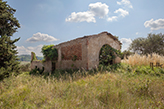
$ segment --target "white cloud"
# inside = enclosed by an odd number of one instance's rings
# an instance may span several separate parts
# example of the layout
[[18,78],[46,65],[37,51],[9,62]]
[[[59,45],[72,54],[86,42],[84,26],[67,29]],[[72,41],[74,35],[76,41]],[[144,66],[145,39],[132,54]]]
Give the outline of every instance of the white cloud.
[[[128,11],[121,8],[118,9],[113,12],[116,13],[120,14],[117,16],[113,16],[108,18],[107,21],[113,22],[111,21],[117,21],[117,19],[121,18],[119,17],[124,17],[130,14],[129,13]],[[122,7],[127,9],[128,8],[133,8],[133,7],[130,1],[128,0],[123,0],[120,2],[117,1],[118,6],[119,5],[123,5],[126,7]]]
[[121,43],[125,44],[123,43],[128,43],[128,44],[132,43],[132,41],[129,37],[129,39],[125,38],[121,38],[120,42],[121,40]]
[[23,46],[17,46],[18,54],[19,55],[21,55],[26,54],[31,55],[31,52],[36,52],[34,53],[38,56],[43,56],[41,52],[41,47],[42,49],[43,45],[39,45],[35,47],[27,47],[27,48]]
[[66,17],[66,22],[84,22],[82,21],[90,22],[94,22],[95,24],[96,21],[94,17],[94,14],[88,11],[86,12],[82,12],[74,13],[76,12],[71,13],[71,14],[67,19]]
[[98,3],[93,3],[89,4],[89,10],[84,12],[79,12],[75,13],[77,12],[72,12],[70,16],[64,20],[67,22],[81,22],[85,21],[89,23],[89,22],[93,22],[95,23],[96,21],[95,16],[99,16],[97,17],[102,18],[106,16],[107,16],[107,15],[109,11],[108,7],[110,7],[104,3],[103,5],[101,2],[96,2]]
[[120,13],[120,16],[124,17],[130,14],[129,13],[129,12],[125,10],[124,10],[121,8],[117,9],[119,10],[114,11],[114,13]]
[[107,21],[112,22],[113,21],[117,21],[118,17],[116,16],[111,16],[113,17],[109,17],[107,20]]
[[108,13],[109,11],[108,7],[110,7],[104,3],[103,5],[101,2],[96,2],[98,3],[93,3],[89,4],[89,11],[94,14],[94,15],[99,17],[102,18],[106,16]]
[[150,27],[151,30],[155,30],[164,29],[164,19],[159,19],[154,21],[154,19],[152,19],[150,20],[145,22],[144,25],[146,28],[149,27]]
[[[109,11],[109,6],[105,3],[98,2],[94,3],[90,3],[89,6],[89,10],[82,12],[72,12],[70,16],[64,20],[67,22],[81,22],[85,21],[89,23],[90,22],[94,22],[94,23],[96,22],[96,18],[95,18],[96,16],[100,18],[104,18],[104,17],[108,16]],[[120,8],[115,11],[113,12],[117,14],[118,13],[121,15],[109,17],[107,19],[107,21],[111,22],[114,21],[118,21],[116,20],[120,17],[124,17],[130,14],[129,13],[128,11],[121,8]],[[123,0],[120,2],[117,1],[118,6],[119,5],[124,5],[129,7],[127,8],[133,8],[131,2],[128,0]]]
[[140,34],[138,33],[140,32],[136,32],[136,35]]
[[124,5],[130,8],[134,8],[133,7],[130,1],[128,0],[123,0],[120,2],[117,1],[117,4],[120,5]]
[[26,41],[33,42],[43,41],[48,42],[56,41],[59,39],[54,38],[54,37],[47,34],[43,34],[39,32],[35,34],[34,33],[32,37],[27,39]]
[[129,46],[132,42],[133,41],[129,38],[130,39],[126,38],[121,38],[121,40],[120,40],[122,44],[122,51],[127,50]]

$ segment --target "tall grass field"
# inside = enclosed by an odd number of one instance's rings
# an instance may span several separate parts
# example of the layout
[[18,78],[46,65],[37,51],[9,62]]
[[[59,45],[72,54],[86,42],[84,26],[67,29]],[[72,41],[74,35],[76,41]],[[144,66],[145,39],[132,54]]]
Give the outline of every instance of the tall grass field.
[[124,58],[125,59],[121,61],[124,63],[125,63],[129,64],[133,66],[137,66],[135,65],[139,66],[143,66],[141,65],[148,66],[150,65],[150,63],[156,64],[157,63],[163,64],[163,68],[164,66],[164,56],[159,55],[155,53],[151,54],[150,56],[150,54],[146,55],[142,55],[136,54],[129,56],[128,59]]
[[[32,74],[28,72],[24,72],[16,77],[13,76],[0,81],[0,109],[164,109],[164,69],[156,67],[155,66],[153,70],[149,65],[149,60],[150,56],[146,57],[144,56],[134,55],[126,59],[122,60],[122,63],[120,64],[108,66],[100,66],[95,69],[89,71],[81,70],[58,70],[54,71],[51,75],[45,74],[40,75],[38,74]],[[157,62],[159,58],[155,57],[153,61]],[[160,61],[164,59],[162,55]]]

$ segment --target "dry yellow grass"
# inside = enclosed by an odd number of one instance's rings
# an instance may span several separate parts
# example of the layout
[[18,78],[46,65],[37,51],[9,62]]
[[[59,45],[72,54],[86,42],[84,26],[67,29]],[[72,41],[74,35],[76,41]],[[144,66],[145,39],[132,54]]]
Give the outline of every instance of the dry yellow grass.
[[[84,71],[86,70],[78,71],[72,71],[67,70],[64,71],[60,70],[56,72],[50,76],[46,77],[43,75],[29,75],[29,72],[25,72],[21,74],[16,77],[12,76],[8,78],[6,78],[2,81],[0,81],[0,109],[140,109],[154,109],[158,108],[160,109],[164,109],[164,99],[163,101],[164,93],[164,86],[163,88],[164,83],[163,78],[164,80],[164,70],[160,69],[151,70],[151,68],[147,68],[147,66],[139,67],[130,67],[126,64],[121,64],[118,68],[110,71],[104,69],[104,68],[92,70],[93,71]],[[144,70],[150,70],[147,72]]]
[[[140,66],[145,65],[150,65],[150,61],[151,62],[155,65],[157,62],[161,64],[164,64],[164,56],[156,54],[157,53],[152,53],[154,54],[150,54],[146,56],[147,55],[142,55],[136,54],[129,56],[127,60],[125,57],[122,61],[124,63],[125,63],[129,64],[133,66],[138,65]],[[163,66],[164,68],[164,65]]]

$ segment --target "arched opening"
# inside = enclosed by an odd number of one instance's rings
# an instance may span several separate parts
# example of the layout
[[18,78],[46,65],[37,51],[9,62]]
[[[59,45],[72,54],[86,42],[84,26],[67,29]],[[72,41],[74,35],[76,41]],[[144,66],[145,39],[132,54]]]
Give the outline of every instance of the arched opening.
[[116,56],[114,52],[112,47],[107,44],[105,44],[105,46],[104,44],[100,50],[99,57],[99,66],[100,64],[103,65],[107,66],[113,64],[114,64],[114,60]]

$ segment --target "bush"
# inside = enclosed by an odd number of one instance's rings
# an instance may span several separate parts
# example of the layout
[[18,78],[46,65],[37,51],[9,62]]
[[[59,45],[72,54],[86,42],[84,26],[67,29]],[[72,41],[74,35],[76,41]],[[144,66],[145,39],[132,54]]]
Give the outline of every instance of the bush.
[[33,68],[30,72],[30,74],[37,75],[42,75],[44,71],[44,67],[42,67],[42,69],[37,68],[37,65],[34,70]]
[[42,51],[40,52],[42,52],[45,59],[47,60],[48,59],[53,60],[57,60],[58,58],[58,52],[56,48],[53,48],[54,45],[45,45],[42,47]]
[[153,70],[150,66],[133,66],[123,63],[122,62],[118,68],[117,66],[117,68],[114,72],[127,74],[127,75],[131,76],[142,75],[148,75],[153,76],[164,77],[164,69],[162,68],[156,67],[155,66]]
[[30,71],[30,63],[26,64],[20,65],[20,71],[22,72],[26,72]]

